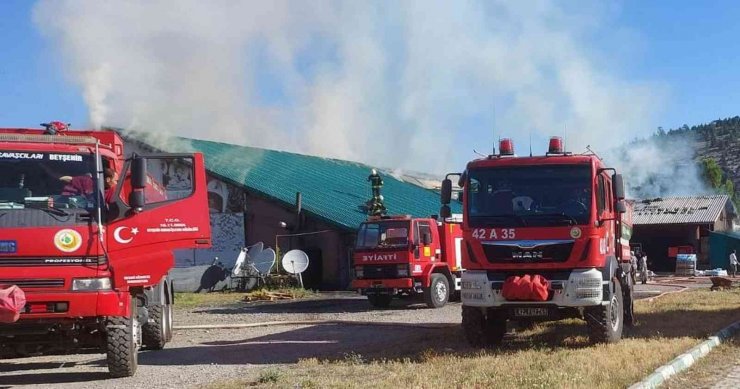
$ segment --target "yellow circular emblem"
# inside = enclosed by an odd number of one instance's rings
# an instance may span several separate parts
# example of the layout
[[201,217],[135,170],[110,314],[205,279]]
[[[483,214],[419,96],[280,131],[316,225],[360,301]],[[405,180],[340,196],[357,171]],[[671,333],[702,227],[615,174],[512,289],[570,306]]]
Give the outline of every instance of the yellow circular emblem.
[[80,248],[82,244],[82,238],[80,234],[76,231],[71,229],[64,229],[59,231],[55,234],[54,241],[55,246],[60,250],[64,252],[73,252]]
[[577,239],[581,237],[582,233],[581,229],[578,227],[573,227],[570,231],[570,235],[573,239]]

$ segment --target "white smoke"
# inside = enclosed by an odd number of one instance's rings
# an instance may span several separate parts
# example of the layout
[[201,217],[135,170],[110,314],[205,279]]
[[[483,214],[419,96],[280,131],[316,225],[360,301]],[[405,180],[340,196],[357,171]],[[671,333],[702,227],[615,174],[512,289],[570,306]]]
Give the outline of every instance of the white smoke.
[[514,137],[521,150],[532,132],[537,143],[535,154],[545,151],[545,135],[561,134],[567,126],[569,149],[579,151],[589,144],[602,151],[656,127],[653,117],[662,99],[662,87],[626,80],[616,70],[631,59],[615,56],[633,43],[628,33],[610,40],[620,49],[592,50],[589,37],[610,32],[610,21],[618,10],[591,2],[513,1],[461,2],[423,1],[384,2],[302,1],[89,1],[39,1],[34,10],[35,23],[59,50],[71,80],[81,88],[89,109],[91,126],[106,125],[274,148],[439,174],[461,168],[475,149],[488,149],[492,140],[491,129],[495,125],[498,135]]

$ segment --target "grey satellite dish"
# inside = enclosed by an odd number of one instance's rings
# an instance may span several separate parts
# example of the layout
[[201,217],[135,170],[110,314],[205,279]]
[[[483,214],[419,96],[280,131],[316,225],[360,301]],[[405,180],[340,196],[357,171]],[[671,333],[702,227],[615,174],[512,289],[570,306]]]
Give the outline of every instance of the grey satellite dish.
[[254,268],[263,276],[269,274],[270,270],[274,266],[276,258],[276,252],[271,248],[261,251],[254,256],[250,255],[251,260],[252,258]]
[[246,248],[247,252],[248,255],[253,258],[263,251],[264,247],[263,242],[259,242],[255,244]]
[[301,273],[305,271],[308,267],[309,261],[308,255],[304,252],[300,250],[295,249],[287,252],[282,258],[281,263],[285,271],[289,273],[298,275],[300,282],[302,289],[303,285]]

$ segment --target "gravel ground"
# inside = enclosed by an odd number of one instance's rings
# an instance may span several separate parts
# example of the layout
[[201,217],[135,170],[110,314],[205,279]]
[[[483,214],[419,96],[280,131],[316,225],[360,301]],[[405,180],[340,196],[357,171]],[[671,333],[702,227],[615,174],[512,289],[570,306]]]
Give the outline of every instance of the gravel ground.
[[[104,354],[59,355],[1,360],[0,365],[0,388],[20,387],[29,388],[55,387],[66,388],[120,388],[143,387],[151,388],[196,387],[218,380],[256,375],[260,368],[275,364],[292,364],[303,358],[341,358],[350,353],[365,355],[382,355],[385,350],[397,350],[413,338],[432,337],[437,330],[407,327],[416,323],[447,323],[453,326],[460,323],[461,303],[451,303],[440,309],[430,309],[414,301],[394,301],[389,309],[373,310],[364,297],[348,293],[322,294],[321,299],[278,303],[244,303],[225,306],[175,311],[175,325],[250,323],[274,321],[321,320],[345,320],[391,322],[399,325],[388,327],[330,325],[308,326],[278,326],[223,330],[176,330],[173,342],[160,351],[145,351],[140,354],[138,372],[134,377],[119,379],[108,378]],[[637,287],[637,298],[651,297],[677,287],[648,283]]]

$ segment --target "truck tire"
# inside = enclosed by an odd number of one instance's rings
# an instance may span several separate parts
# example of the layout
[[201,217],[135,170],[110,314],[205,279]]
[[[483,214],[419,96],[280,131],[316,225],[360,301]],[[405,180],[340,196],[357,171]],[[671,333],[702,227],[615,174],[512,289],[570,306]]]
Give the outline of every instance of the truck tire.
[[142,341],[145,346],[150,349],[159,350],[163,348],[167,341],[168,319],[166,305],[153,305],[148,308],[149,318],[149,322],[143,325],[142,330]]
[[468,342],[471,346],[479,348],[497,346],[501,344],[506,331],[506,317],[498,314],[492,310],[488,310],[488,316],[484,315],[481,308],[476,307],[462,306],[462,323],[463,331]]
[[167,325],[166,328],[166,341],[169,342],[172,340],[173,336],[173,308],[172,304],[166,304],[165,307],[165,312],[167,320],[166,321]]
[[624,312],[624,326],[631,328],[636,324],[636,320],[634,314],[634,298],[633,293],[634,289],[633,285],[630,285],[628,280],[624,280],[626,285],[623,292]]
[[368,295],[368,300],[373,307],[380,308],[387,308],[390,304],[392,299],[392,295]]
[[111,376],[116,378],[133,376],[137,370],[138,362],[138,350],[141,334],[141,328],[136,318],[136,302],[135,298],[132,302],[132,313],[130,317],[108,317],[106,321],[106,342],[107,364]]
[[620,283],[612,281],[615,290],[608,305],[604,306],[587,307],[584,313],[585,319],[588,325],[589,337],[592,343],[615,343],[621,339],[624,322],[624,298]]
[[430,285],[428,288],[424,288],[423,292],[426,305],[430,308],[440,308],[444,306],[449,299],[450,292],[448,280],[443,274],[436,273],[431,275]]

